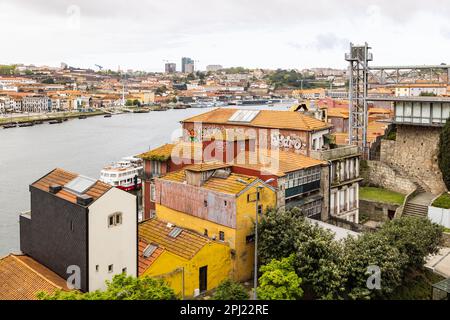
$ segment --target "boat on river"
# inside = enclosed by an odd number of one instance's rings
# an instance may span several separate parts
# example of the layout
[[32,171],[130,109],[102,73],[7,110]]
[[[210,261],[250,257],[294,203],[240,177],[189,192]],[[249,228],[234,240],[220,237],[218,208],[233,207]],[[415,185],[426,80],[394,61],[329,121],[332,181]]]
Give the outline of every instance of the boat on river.
[[105,183],[125,191],[131,191],[135,190],[140,189],[142,185],[142,181],[141,177],[143,173],[143,163],[142,159],[133,157],[125,157],[120,161],[104,167],[101,171],[99,180]]

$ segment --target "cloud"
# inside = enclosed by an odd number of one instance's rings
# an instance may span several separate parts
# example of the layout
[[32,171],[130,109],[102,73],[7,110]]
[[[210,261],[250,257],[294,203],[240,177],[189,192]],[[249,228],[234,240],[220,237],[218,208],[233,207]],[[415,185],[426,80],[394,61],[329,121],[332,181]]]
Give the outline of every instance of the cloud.
[[[370,1],[352,0],[317,0],[313,1],[287,0],[133,0],[0,0],[0,30],[7,30],[3,35],[3,43],[15,50],[3,50],[0,63],[14,62],[56,64],[60,61],[89,66],[98,63],[112,67],[119,65],[150,70],[162,70],[162,59],[179,59],[185,55],[195,55],[201,66],[211,63],[236,65],[253,64],[263,67],[282,65],[298,67],[311,63],[318,65],[339,65],[350,41],[357,43],[366,41],[385,56],[394,60],[402,50],[417,52],[417,59],[437,59],[448,45],[441,42],[448,39],[448,25],[447,18],[450,13],[450,2],[443,0],[374,0]],[[74,11],[67,12],[72,5],[79,9],[79,20],[74,19]],[[427,42],[428,50],[418,48]],[[391,53],[393,45],[401,46]]]

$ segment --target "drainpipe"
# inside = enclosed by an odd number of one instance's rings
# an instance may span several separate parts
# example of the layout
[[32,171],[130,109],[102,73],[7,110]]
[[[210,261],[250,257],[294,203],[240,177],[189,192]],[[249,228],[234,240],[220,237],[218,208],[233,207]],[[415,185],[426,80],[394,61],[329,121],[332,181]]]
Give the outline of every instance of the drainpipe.
[[328,190],[329,188],[328,205],[328,219],[331,215],[330,213],[331,211],[331,193],[332,177],[331,172],[332,174],[332,161],[328,160],[327,160],[329,167],[329,183]]

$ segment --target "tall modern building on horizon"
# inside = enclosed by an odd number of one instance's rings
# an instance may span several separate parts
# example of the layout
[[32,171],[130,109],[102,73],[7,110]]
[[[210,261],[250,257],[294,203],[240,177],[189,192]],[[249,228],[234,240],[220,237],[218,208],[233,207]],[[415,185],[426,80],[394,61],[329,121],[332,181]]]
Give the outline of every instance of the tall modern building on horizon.
[[182,60],[182,72],[185,73],[192,73],[195,71],[194,64],[194,60],[188,57],[183,57]]
[[165,73],[175,73],[176,71],[176,63],[166,63],[165,66]]

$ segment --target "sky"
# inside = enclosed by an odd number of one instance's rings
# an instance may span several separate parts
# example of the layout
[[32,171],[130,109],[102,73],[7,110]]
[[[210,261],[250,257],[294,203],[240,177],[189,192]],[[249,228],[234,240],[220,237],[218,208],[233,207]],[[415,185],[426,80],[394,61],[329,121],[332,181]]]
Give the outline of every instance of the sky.
[[57,66],[64,62],[72,66],[95,68],[96,64],[115,70],[119,68],[149,71],[163,71],[165,60],[176,63],[179,71],[182,56],[192,57],[196,62],[196,68],[203,70],[210,64],[219,64],[225,67],[240,66],[251,68],[270,68],[299,69],[317,67],[345,68],[347,64],[343,56],[349,49],[349,43],[362,44],[366,41],[371,46],[374,59],[371,65],[405,65],[450,63],[450,1],[444,0],[215,0],[0,0],[0,64],[18,63]]

